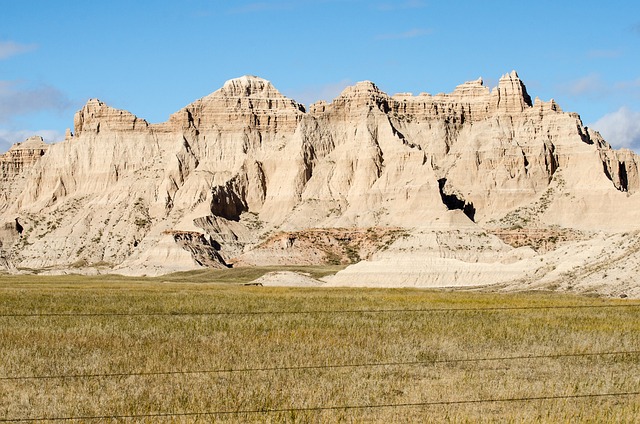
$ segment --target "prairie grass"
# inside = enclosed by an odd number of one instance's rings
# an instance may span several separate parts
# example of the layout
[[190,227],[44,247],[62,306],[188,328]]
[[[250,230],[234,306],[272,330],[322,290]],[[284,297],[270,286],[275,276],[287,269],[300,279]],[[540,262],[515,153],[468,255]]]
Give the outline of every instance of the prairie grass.
[[[452,401],[565,396],[640,391],[640,308],[624,306],[634,302],[540,293],[501,294],[403,289],[343,289],[242,287],[250,271],[234,275],[190,273],[150,279],[107,276],[93,277],[0,277],[0,420],[81,417],[78,421],[110,422],[633,422],[640,414],[640,395],[445,404]],[[508,359],[486,358],[623,351],[627,354]],[[6,377],[79,376],[66,378],[10,379]],[[227,412],[204,416],[190,413]],[[478,309],[529,307],[538,309]],[[573,305],[589,308],[554,308]],[[367,366],[331,367],[362,364]]]

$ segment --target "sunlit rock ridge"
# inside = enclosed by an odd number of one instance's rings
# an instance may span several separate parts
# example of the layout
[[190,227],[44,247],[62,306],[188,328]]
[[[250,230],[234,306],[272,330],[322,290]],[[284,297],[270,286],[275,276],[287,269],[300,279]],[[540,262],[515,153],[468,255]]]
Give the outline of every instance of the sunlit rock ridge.
[[196,268],[275,264],[359,263],[327,280],[327,284],[400,285],[449,285],[518,282],[532,286],[561,276],[554,256],[566,245],[584,244],[581,253],[595,249],[593,240],[600,236],[605,244],[624,233],[632,245],[640,225],[638,156],[629,150],[613,150],[598,133],[583,125],[578,114],[565,112],[553,101],[533,100],[515,71],[502,76],[494,89],[484,86],[482,79],[463,83],[450,94],[386,94],[368,80],[347,88],[331,102],[317,102],[308,108],[282,95],[269,81],[251,75],[227,81],[222,88],[176,111],[166,123],[154,124],[92,98],[74,117],[74,128],[63,141],[49,146],[34,136],[0,156],[0,266],[9,272],[112,272],[153,275]]

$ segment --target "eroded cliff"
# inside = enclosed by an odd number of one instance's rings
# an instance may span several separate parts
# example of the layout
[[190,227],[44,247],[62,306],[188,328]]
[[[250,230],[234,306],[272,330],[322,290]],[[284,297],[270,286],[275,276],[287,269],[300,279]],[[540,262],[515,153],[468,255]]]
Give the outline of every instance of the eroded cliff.
[[[340,245],[338,234],[386,234],[400,230],[416,240],[445,240],[426,235],[468,229],[472,234],[526,228],[539,232],[571,229],[579,232],[636,230],[635,210],[640,206],[638,156],[629,150],[615,151],[595,132],[584,126],[577,114],[564,112],[554,101],[532,100],[515,71],[501,77],[496,88],[484,87],[482,79],[461,84],[451,94],[388,95],[369,81],[349,87],[330,103],[319,102],[306,108],[278,92],[268,81],[251,75],[229,81],[220,89],[174,113],[167,122],[156,125],[92,99],[75,115],[74,128],[63,142],[48,146],[33,137],[0,157],[0,222],[8,228],[18,222],[23,230],[1,233],[3,261],[19,269],[103,269],[136,274],[152,274],[233,263],[268,263],[275,234],[295,234],[302,249],[291,256],[298,264],[324,260],[335,253],[304,259],[304,250],[313,251],[302,234],[326,234],[327,245]],[[465,255],[441,241],[410,254],[400,240],[378,243],[367,241],[367,246],[378,246],[382,259],[403,255],[404,260],[418,262],[427,257],[457,258],[470,263],[513,256],[512,249],[491,234],[484,252]],[[375,249],[366,248],[366,258],[376,259]],[[286,263],[286,256],[279,253],[273,263]]]

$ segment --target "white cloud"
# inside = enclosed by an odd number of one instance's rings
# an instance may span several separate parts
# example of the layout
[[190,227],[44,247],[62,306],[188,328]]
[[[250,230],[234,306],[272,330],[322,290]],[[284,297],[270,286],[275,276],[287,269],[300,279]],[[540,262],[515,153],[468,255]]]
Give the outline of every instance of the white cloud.
[[345,79],[340,81],[323,85],[313,86],[307,86],[297,90],[292,90],[290,95],[287,96],[301,103],[308,105],[320,100],[324,100],[330,102],[334,99],[348,86],[353,84],[351,80]]
[[632,149],[640,149],[640,112],[631,110],[626,107],[621,107],[619,110],[605,115],[589,126],[600,132],[602,135],[612,146],[617,148],[624,147]]
[[426,29],[417,28],[398,33],[382,34],[376,37],[377,40],[392,40],[407,39],[414,38],[430,34],[433,30]]
[[46,110],[50,110],[61,112],[68,109],[71,105],[70,100],[61,92],[56,88],[46,85],[41,85],[33,87],[26,87],[22,84],[14,81],[0,81],[0,122],[8,122],[12,117]]
[[50,130],[45,129],[41,130],[17,130],[13,131],[0,129],[0,153],[6,152],[13,144],[24,141],[31,136],[42,136],[46,143],[51,143],[64,140],[64,133],[57,130]]
[[0,60],[6,59],[12,56],[34,50],[38,46],[31,44],[22,44],[11,41],[0,41]]

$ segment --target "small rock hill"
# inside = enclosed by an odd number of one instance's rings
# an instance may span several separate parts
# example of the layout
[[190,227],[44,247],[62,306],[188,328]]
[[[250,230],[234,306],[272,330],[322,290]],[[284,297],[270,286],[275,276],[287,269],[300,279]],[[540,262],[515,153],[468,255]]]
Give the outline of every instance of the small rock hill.
[[[638,156],[629,150],[613,150],[598,133],[584,126],[577,114],[564,112],[554,101],[533,100],[515,71],[502,76],[494,89],[486,87],[481,79],[461,84],[451,94],[387,95],[371,82],[361,82],[344,90],[335,100],[305,107],[281,94],[266,80],[251,76],[230,80],[220,89],[174,113],[166,123],[154,124],[93,99],[74,115],[74,128],[62,142],[47,146],[36,136],[16,145],[0,157],[0,266],[12,272],[111,272],[152,275],[207,266],[337,262],[355,264],[328,280],[330,284],[445,286],[519,281],[528,287],[554,274],[561,261],[546,260],[567,246],[589,249],[602,245],[617,251],[612,241],[625,232],[629,241],[637,239],[640,181]],[[619,280],[603,279],[626,292],[633,292],[635,283],[620,283],[627,273],[607,272]]]

